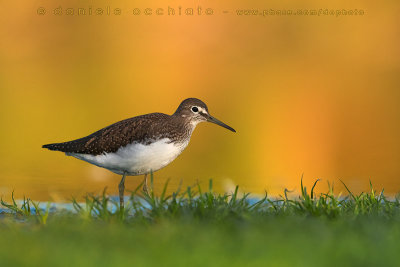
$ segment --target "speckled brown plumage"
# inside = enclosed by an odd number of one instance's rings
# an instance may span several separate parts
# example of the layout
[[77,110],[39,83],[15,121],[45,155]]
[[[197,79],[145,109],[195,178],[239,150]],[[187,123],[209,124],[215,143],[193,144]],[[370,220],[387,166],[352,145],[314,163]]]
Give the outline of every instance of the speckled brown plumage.
[[67,142],[43,145],[43,148],[47,148],[50,150],[60,151],[70,153],[78,153],[96,155],[105,153],[116,152],[118,149],[134,142],[145,144],[160,138],[168,138],[172,141],[176,141],[181,138],[184,138],[188,135],[190,135],[190,125],[178,119],[172,115],[168,115],[160,113],[152,113],[127,119],[116,123],[102,129],[88,136],[75,140]]
[[[188,98],[181,103],[174,114],[168,115],[161,113],[153,113],[139,116],[124,120],[113,124],[82,138],[68,142],[47,144],[42,147],[56,151],[60,151],[68,153],[73,153],[97,155],[116,152],[121,148],[133,143],[148,144],[163,138],[168,138],[170,142],[179,143],[184,143],[189,141],[191,134],[198,123],[202,121],[209,121],[220,125],[232,131],[236,131],[208,114],[208,109],[205,103],[198,99],[194,98]],[[194,112],[192,108],[196,109]]]

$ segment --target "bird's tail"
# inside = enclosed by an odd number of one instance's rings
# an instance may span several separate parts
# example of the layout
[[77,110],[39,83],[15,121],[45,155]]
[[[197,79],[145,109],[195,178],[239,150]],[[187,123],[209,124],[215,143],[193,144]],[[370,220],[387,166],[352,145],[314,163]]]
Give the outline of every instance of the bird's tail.
[[62,151],[63,149],[63,143],[54,143],[52,144],[46,144],[42,146],[42,148],[46,148],[53,151]]

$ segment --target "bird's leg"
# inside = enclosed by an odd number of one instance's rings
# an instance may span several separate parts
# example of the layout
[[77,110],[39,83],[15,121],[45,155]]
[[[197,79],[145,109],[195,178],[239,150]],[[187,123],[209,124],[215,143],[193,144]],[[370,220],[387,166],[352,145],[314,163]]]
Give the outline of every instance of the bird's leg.
[[120,209],[123,209],[124,207],[124,190],[125,186],[124,185],[126,173],[124,171],[124,173],[120,182],[119,187],[119,193],[120,205]]
[[149,194],[147,183],[147,172],[144,176],[143,189],[143,191],[147,194]]

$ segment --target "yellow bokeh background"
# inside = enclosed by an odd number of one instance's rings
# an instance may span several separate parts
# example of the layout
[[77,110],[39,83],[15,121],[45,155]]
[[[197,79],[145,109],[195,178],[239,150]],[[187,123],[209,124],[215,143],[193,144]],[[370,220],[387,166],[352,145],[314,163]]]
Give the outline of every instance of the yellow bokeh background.
[[[173,113],[181,101],[188,97],[198,97],[208,104],[210,113],[237,130],[235,134],[211,124],[202,124],[195,130],[189,147],[170,165],[154,174],[156,192],[169,178],[172,191],[182,182],[183,186],[192,185],[199,181],[205,185],[211,177],[217,191],[229,191],[238,183],[244,191],[261,193],[265,190],[273,194],[281,193],[283,189],[298,190],[302,173],[308,187],[318,177],[324,181],[319,189],[326,190],[326,181],[334,182],[340,192],[339,178],[355,191],[368,190],[369,180],[379,189],[383,187],[387,193],[400,192],[400,29],[399,24],[400,2],[396,1],[260,1],[112,1],[48,1],[9,1],[0,3],[0,194],[8,197],[14,188],[18,197],[25,194],[35,199],[60,201],[89,192],[99,192],[107,186],[110,193],[116,193],[119,176],[62,154],[41,149],[42,144],[72,140],[89,134],[116,121],[151,112]],[[235,11],[241,9],[362,9],[366,14],[357,16],[238,16]],[[179,8],[211,8],[214,15],[133,15],[132,9]],[[106,9],[120,8],[122,15],[66,15],[66,8]],[[126,186],[131,190],[141,182],[142,177],[129,177]],[[64,14],[54,16],[54,9],[62,7]],[[39,16],[37,8],[44,8],[46,13]]]

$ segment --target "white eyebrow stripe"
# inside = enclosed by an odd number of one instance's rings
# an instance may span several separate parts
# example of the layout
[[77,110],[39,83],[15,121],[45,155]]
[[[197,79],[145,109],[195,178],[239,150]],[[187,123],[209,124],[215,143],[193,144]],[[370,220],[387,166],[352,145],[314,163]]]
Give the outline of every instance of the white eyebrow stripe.
[[207,114],[209,113],[203,108],[201,107],[198,107],[200,113],[201,112]]

